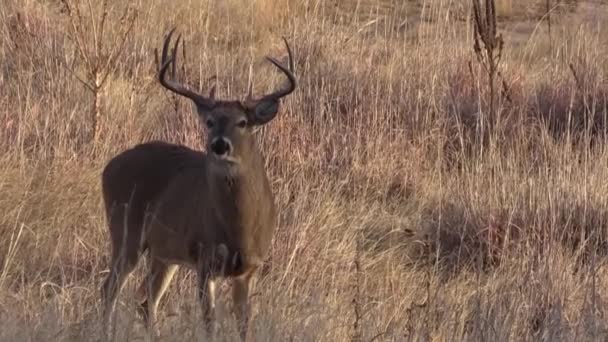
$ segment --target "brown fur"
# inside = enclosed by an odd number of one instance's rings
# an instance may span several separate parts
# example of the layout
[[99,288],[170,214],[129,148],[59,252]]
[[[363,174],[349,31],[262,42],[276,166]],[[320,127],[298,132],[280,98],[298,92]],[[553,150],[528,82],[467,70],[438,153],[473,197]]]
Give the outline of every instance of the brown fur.
[[264,159],[256,144],[252,131],[255,126],[265,124],[273,119],[278,111],[279,99],[295,89],[295,81],[290,72],[273,61],[290,79],[290,88],[246,103],[234,101],[216,101],[191,92],[172,81],[164,79],[164,73],[173,60],[166,57],[170,35],[166,38],[159,78],[162,85],[171,90],[192,99],[195,103],[202,121],[208,126],[208,147],[216,137],[230,141],[232,149],[225,155],[199,152],[184,146],[157,141],[140,144],[117,155],[108,162],[102,173],[102,188],[112,247],[111,271],[102,288],[107,324],[119,292],[127,277],[134,269],[143,253],[148,249],[151,266],[147,277],[139,288],[146,298],[141,305],[141,310],[150,328],[155,323],[158,303],[178,266],[183,265],[194,269],[198,275],[199,295],[208,329],[212,322],[215,294],[215,278],[226,277],[233,279],[233,299],[242,339],[246,337],[249,315],[248,293],[250,280],[267,256],[275,227],[277,214],[273,196],[264,167]]

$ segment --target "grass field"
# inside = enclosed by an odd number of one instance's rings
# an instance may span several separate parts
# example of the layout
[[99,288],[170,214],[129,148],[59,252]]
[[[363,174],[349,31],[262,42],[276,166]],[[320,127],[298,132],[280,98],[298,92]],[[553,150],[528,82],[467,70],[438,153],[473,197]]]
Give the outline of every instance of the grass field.
[[[281,36],[287,36],[295,53],[298,90],[284,101],[279,117],[258,134],[281,215],[268,263],[254,285],[251,341],[596,341],[608,339],[608,68],[608,6],[598,1],[549,1],[549,16],[545,1],[497,0],[498,29],[505,37],[493,111],[486,73],[474,54],[470,1],[460,0],[274,0],[168,0],[132,1],[130,12],[121,1],[109,0],[105,31],[99,34],[100,2],[73,3],[69,14],[62,1],[0,0],[0,341],[98,341],[101,337],[99,289],[108,269],[109,243],[100,190],[100,170],[115,153],[143,141],[161,139],[202,149],[203,135],[188,100],[172,96],[155,80],[154,48],[159,48],[167,31],[175,25],[186,41],[184,80],[205,91],[217,83],[219,98],[242,98],[251,82],[257,94],[267,91],[283,79],[262,56],[284,56]],[[192,341],[203,336],[192,272],[180,271],[161,304],[162,341]],[[145,332],[135,312],[135,288],[146,266],[144,262],[122,292],[117,310],[117,341],[144,341]],[[229,283],[220,287],[221,340],[235,341],[238,336],[230,311]],[[105,82],[96,88],[94,65],[107,65]]]

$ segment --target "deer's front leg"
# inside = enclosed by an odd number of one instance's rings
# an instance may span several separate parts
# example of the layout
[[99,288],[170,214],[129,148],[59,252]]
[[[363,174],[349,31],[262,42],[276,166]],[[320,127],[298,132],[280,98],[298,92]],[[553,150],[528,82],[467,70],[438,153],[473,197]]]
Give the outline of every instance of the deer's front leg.
[[215,317],[216,283],[209,272],[199,271],[198,278],[198,294],[203,316],[206,331],[209,337],[213,340],[215,333]]
[[233,278],[232,294],[233,296],[234,310],[238,325],[241,340],[244,341],[246,340],[249,324],[250,313],[249,290],[252,277],[256,269],[254,269],[239,277]]

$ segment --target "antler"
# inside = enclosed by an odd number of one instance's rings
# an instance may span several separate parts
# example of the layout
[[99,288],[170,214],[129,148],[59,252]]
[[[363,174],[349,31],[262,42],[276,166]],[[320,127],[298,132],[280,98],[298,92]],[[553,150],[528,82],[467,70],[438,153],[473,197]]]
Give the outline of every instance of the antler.
[[170,65],[172,67],[171,76],[175,77],[177,55],[177,51],[181,38],[181,34],[177,39],[169,57],[169,47],[172,35],[176,29],[174,27],[168,34],[164,41],[161,59],[159,66],[158,77],[161,84],[166,88],[178,94],[189,98],[201,106],[208,108],[213,108],[215,105],[215,100],[213,96],[213,89],[210,97],[206,97],[189,89],[185,86],[173,80],[165,78]]
[[[171,39],[175,29],[174,27],[168,34],[164,41],[158,72],[158,77],[161,85],[173,92],[191,99],[199,105],[208,108],[213,108],[216,104],[214,96],[214,86],[209,95],[209,98],[191,90],[186,86],[166,77],[167,72],[171,65],[171,76],[175,78],[177,59],[177,52],[181,37],[179,35],[170,53],[170,47]],[[252,99],[250,91],[247,102],[252,103],[256,103],[269,100],[277,100],[293,92],[296,87],[296,79],[293,73],[294,67],[293,55],[287,39],[283,37],[284,42],[288,53],[288,67],[284,66],[274,58],[267,56],[266,58],[282,72],[284,73],[288,80],[287,85],[270,94],[261,97],[256,99]]]
[[280,71],[284,73],[288,80],[287,86],[280,89],[270,94],[261,97],[257,99],[251,99],[251,88],[248,96],[248,101],[257,102],[268,100],[277,100],[293,92],[296,88],[296,79],[293,74],[294,66],[293,56],[292,51],[286,38],[284,36],[283,38],[288,54],[288,68],[282,65],[273,57],[267,56],[266,59],[276,66]]

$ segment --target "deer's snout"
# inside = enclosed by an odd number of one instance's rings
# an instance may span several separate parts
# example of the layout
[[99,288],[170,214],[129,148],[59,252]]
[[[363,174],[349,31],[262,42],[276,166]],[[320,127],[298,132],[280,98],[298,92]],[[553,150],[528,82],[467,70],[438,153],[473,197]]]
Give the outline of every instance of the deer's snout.
[[229,156],[232,151],[232,143],[227,139],[223,137],[215,137],[212,141],[210,147],[211,147],[211,151],[218,156]]

